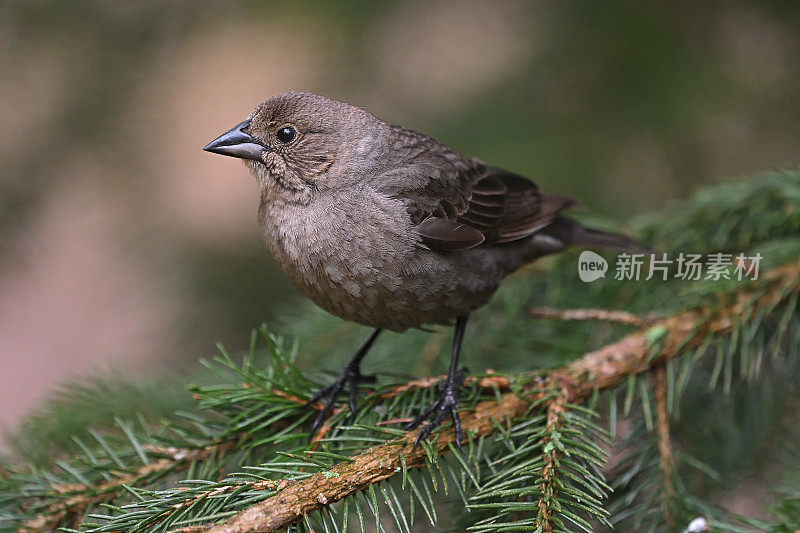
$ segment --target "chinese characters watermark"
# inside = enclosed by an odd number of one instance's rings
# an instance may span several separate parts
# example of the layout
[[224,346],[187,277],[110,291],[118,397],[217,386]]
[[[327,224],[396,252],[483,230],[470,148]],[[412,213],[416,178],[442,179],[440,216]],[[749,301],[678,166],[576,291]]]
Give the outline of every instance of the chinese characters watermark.
[[[622,253],[617,256],[614,268],[614,279],[636,281],[656,278],[665,281],[669,279],[677,279],[693,281],[702,280],[757,280],[759,273],[759,267],[762,257],[760,253],[753,255],[722,253],[701,254],[681,253],[676,257],[670,258],[667,253],[655,254],[634,254]],[[585,251],[580,254],[578,264],[578,275],[583,282],[590,282],[605,276],[609,268],[608,262],[601,256],[591,251]]]

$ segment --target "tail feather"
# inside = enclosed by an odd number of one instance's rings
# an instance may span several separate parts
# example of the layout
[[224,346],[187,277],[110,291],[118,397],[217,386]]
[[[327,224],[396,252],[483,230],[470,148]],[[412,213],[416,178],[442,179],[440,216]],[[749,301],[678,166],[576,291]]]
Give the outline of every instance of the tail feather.
[[648,254],[654,252],[651,248],[624,235],[616,233],[595,230],[581,225],[573,234],[573,238],[569,246],[592,248],[622,252],[639,253]]
[[587,227],[575,220],[564,217],[560,217],[532,236],[529,240],[529,245],[526,251],[526,260],[531,260],[544,255],[562,250],[569,247],[576,247],[642,254],[648,254],[653,253],[652,248],[621,234],[596,230]]

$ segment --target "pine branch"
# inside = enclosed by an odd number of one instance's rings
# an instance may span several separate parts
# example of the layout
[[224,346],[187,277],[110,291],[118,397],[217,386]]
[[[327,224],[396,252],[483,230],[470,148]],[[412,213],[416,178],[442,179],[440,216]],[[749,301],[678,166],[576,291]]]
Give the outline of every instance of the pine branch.
[[565,407],[566,388],[558,393],[549,403],[547,408],[546,433],[542,440],[543,448],[543,465],[540,474],[537,526],[542,533],[552,533],[553,529],[552,513],[557,504],[557,496],[558,488],[554,481],[557,475],[559,450],[557,434],[562,427]]
[[[371,448],[328,470],[299,481],[291,482],[275,495],[240,513],[223,525],[210,527],[208,531],[212,533],[235,533],[251,531],[273,531],[288,526],[307,514],[365,489],[370,485],[389,478],[402,471],[404,462],[406,470],[424,466],[427,456],[425,449],[421,447],[412,451],[416,432],[409,432],[401,439],[393,440]],[[486,435],[496,430],[494,421],[522,416],[531,404],[514,394],[503,394],[499,402],[492,400],[479,403],[473,412],[461,414],[463,433],[477,436]],[[449,450],[449,445],[454,443],[454,433],[450,427],[438,433],[434,448],[439,455]]]
[[[768,285],[767,289],[733,294],[732,302],[682,312],[655,322],[647,329],[628,335],[565,366],[540,374],[530,374],[529,384],[514,392],[502,394],[499,401],[490,400],[478,403],[473,413],[462,413],[463,432],[472,438],[495,433],[501,426],[497,422],[519,418],[528,411],[533,402],[548,397],[551,383],[559,383],[563,393],[547,399],[548,425],[557,426],[559,405],[563,402],[574,404],[584,401],[592,392],[614,388],[629,377],[658,367],[687,348],[699,345],[704,339],[729,333],[740,316],[758,311],[765,312],[775,308],[781,301],[800,290],[800,260],[767,272],[764,281]],[[417,468],[425,464],[425,453],[411,451],[416,432],[408,432],[400,438],[373,447],[328,470],[298,481],[290,481],[282,490],[231,518],[224,525],[210,526],[205,530],[217,533],[229,533],[249,531],[272,531],[288,526],[314,510],[322,508],[408,469]],[[435,451],[440,454],[450,451],[455,440],[452,429],[446,428],[436,434]],[[412,382],[395,389],[429,388],[436,382],[426,379]],[[195,526],[191,531],[202,531]]]
[[550,318],[562,320],[591,321],[590,320],[596,321],[617,323],[639,327],[643,327],[654,322],[656,317],[649,315],[644,317],[625,311],[601,309],[565,309],[549,307],[536,306],[529,309],[529,314],[534,317],[539,318]]
[[665,522],[671,530],[675,528],[675,521],[671,506],[675,491],[672,479],[673,467],[673,462],[670,438],[670,432],[667,403],[667,384],[666,369],[664,364],[659,364],[654,370],[656,406],[656,421],[659,456],[659,465],[663,480],[665,503],[664,516]]
[[227,441],[214,446],[192,449],[165,448],[148,445],[143,447],[148,451],[165,457],[145,464],[131,472],[122,473],[116,478],[92,487],[81,484],[62,485],[54,487],[56,492],[64,495],[65,499],[50,505],[34,519],[26,522],[21,530],[42,531],[54,529],[67,514],[80,514],[86,508],[114,497],[124,485],[135,486],[142,481],[165,472],[174,472],[186,469],[193,461],[202,461],[233,446],[234,441]]
[[[681,312],[656,322],[646,330],[627,335],[618,341],[589,353],[565,367],[562,371],[556,370],[549,373],[561,376],[573,387],[571,402],[578,398],[584,398],[595,389],[602,390],[613,388],[629,376],[638,374],[650,369],[658,363],[673,357],[684,349],[700,345],[707,337],[720,335],[730,332],[737,319],[746,314],[773,309],[782,300],[792,293],[800,291],[800,261],[795,261],[766,273],[765,279],[773,284],[768,290],[736,293],[733,302],[717,307],[709,307]],[[661,347],[655,354],[650,353],[656,343]],[[585,375],[591,375],[592,379],[580,379]]]

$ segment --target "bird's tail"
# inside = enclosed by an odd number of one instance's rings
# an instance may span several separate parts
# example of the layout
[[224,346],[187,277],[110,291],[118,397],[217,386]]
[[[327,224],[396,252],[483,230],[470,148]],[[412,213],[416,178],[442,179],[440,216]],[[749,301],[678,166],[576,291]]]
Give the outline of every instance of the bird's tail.
[[632,253],[647,254],[653,253],[653,249],[624,235],[617,233],[601,231],[586,227],[576,221],[569,219],[561,219],[567,222],[572,226],[569,239],[566,245],[570,246]]
[[525,260],[529,261],[541,256],[571,247],[576,247],[642,254],[654,253],[652,248],[621,234],[596,230],[587,227],[575,220],[564,217],[559,217],[550,224],[532,236],[527,247]]

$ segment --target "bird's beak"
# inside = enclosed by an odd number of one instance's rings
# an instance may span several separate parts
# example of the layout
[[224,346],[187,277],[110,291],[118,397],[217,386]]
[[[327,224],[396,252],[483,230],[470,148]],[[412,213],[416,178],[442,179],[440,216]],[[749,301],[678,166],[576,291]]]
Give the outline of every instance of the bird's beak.
[[215,139],[203,148],[204,151],[235,157],[243,159],[248,159],[263,162],[263,153],[270,150],[260,143],[250,135],[242,131],[245,128],[250,124],[251,120],[245,120]]

